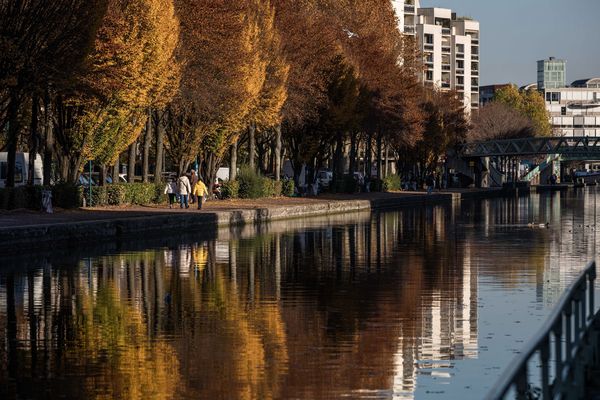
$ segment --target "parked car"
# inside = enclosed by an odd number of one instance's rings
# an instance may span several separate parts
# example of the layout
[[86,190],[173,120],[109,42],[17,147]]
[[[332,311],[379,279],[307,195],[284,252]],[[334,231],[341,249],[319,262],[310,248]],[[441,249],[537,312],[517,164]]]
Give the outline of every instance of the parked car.
[[[22,186],[26,185],[29,172],[29,153],[16,152],[15,167],[15,186]],[[0,152],[0,188],[4,188],[7,176],[8,165],[7,160],[8,156],[8,152]],[[41,185],[43,180],[43,164],[41,156],[37,154],[34,164],[34,185]]]
[[317,173],[317,181],[321,187],[325,188],[329,187],[333,179],[333,174],[331,171],[327,170],[322,170]]

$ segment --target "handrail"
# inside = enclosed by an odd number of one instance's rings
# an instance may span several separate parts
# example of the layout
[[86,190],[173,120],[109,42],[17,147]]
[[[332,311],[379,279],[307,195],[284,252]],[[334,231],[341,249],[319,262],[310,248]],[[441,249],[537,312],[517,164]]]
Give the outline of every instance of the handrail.
[[[529,383],[528,364],[534,355],[540,354],[541,362],[539,370],[540,375],[542,399],[550,399],[561,396],[567,392],[583,390],[583,374],[582,369],[576,357],[583,347],[590,345],[589,340],[584,340],[594,325],[594,320],[600,317],[600,313],[595,314],[594,297],[594,281],[596,277],[596,265],[594,260],[585,269],[563,295],[551,315],[530,342],[523,352],[514,359],[487,395],[487,400],[497,400],[504,399],[509,390],[515,386],[517,399],[529,398],[530,387]],[[550,383],[550,358],[551,354],[554,360],[554,380]]]

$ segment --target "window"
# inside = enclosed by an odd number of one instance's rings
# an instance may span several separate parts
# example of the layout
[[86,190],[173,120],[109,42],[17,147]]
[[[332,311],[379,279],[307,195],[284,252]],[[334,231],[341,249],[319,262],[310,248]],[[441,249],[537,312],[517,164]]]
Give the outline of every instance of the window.
[[551,101],[554,102],[560,102],[560,93],[558,92],[551,92],[552,96],[551,97]]
[[7,163],[5,162],[0,162],[0,179],[6,179],[7,175]]
[[433,63],[434,61],[434,57],[432,53],[427,53],[426,57],[426,61],[430,63]]
[[429,70],[425,72],[427,73],[426,74],[425,79],[428,81],[432,81],[433,79],[433,71]]
[[550,92],[546,92],[546,101],[549,102],[551,101],[551,94]]
[[457,68],[460,69],[464,69],[464,61],[462,60],[457,60]]
[[464,84],[464,77],[462,76],[457,76],[457,84],[462,85]]
[[456,51],[459,53],[464,53],[464,44],[457,44],[456,47]]
[[561,115],[564,115],[562,116],[566,115],[566,107],[561,107]]
[[433,44],[434,42],[433,34],[425,34],[425,43],[428,44]]

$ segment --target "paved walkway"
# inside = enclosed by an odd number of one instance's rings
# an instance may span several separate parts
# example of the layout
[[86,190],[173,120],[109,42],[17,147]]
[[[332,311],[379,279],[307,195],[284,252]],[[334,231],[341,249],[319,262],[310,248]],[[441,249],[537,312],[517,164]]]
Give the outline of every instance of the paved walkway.
[[[388,200],[403,198],[407,199],[426,196],[426,192],[366,193],[353,195],[337,194],[326,194],[316,197],[288,198],[272,198],[252,200],[221,200],[209,201],[204,204],[202,211],[197,210],[195,204],[188,209],[181,209],[177,206],[170,210],[167,205],[84,208],[72,210],[56,209],[54,214],[48,214],[24,209],[10,211],[0,210],[0,227],[16,227],[90,221],[108,220],[116,218],[121,219],[155,215],[181,213],[212,213],[221,211],[254,210],[266,208],[273,208],[302,205],[312,205],[361,200],[370,201]],[[480,194],[481,190],[454,190],[450,191],[435,192],[435,194],[468,193]]]

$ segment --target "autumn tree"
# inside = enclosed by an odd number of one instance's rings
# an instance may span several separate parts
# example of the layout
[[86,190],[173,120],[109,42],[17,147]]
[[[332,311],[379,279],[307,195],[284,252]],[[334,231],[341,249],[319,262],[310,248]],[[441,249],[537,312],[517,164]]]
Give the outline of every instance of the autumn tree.
[[133,2],[122,0],[111,0],[94,42],[94,49],[88,57],[86,68],[79,71],[76,82],[59,90],[55,100],[55,131],[60,151],[59,156],[62,178],[71,182],[75,181],[84,161],[96,159],[102,165],[111,165],[120,152],[138,137],[146,121],[146,109],[154,104],[164,104],[172,96],[177,76],[177,68],[173,61],[173,54],[178,38],[178,26],[171,0],[148,0]]
[[534,135],[535,129],[532,120],[506,104],[498,101],[492,101],[484,106],[473,115],[472,120],[472,125],[468,137],[468,141],[480,141],[502,139],[508,139],[524,137],[530,137]]
[[[95,34],[100,19],[106,8],[106,0],[58,0],[50,2],[39,0],[16,1],[10,0],[1,0],[0,5],[0,111],[0,115],[8,125],[6,143],[8,154],[8,164],[6,186],[14,186],[15,158],[18,138],[23,128],[20,115],[24,112],[23,105],[26,98],[32,107],[31,118],[37,118],[37,112],[41,104],[40,100],[51,86],[63,84],[65,80],[70,80],[75,70],[79,68],[90,50],[91,41]],[[37,121],[32,120],[32,140],[38,142]]]
[[497,91],[494,97],[494,100],[505,104],[519,112],[522,115],[528,118],[532,121],[534,128],[533,136],[547,136],[551,135],[551,130],[549,114],[546,109],[545,102],[542,95],[536,90],[519,91],[515,85],[510,85]]
[[462,100],[457,95],[454,91],[444,92],[438,89],[428,89],[425,93],[425,97],[421,107],[425,116],[425,129],[422,139],[417,142],[413,156],[413,161],[418,162],[422,169],[422,172],[431,171],[435,168],[440,158],[453,146],[464,141],[469,129],[469,124]]

